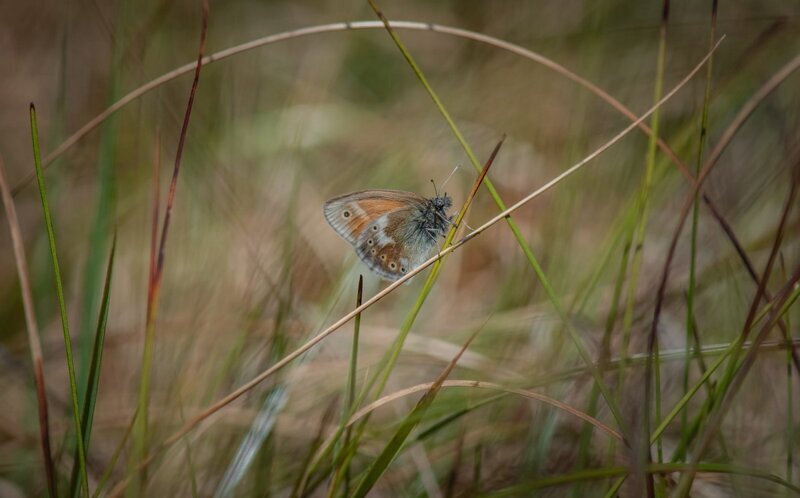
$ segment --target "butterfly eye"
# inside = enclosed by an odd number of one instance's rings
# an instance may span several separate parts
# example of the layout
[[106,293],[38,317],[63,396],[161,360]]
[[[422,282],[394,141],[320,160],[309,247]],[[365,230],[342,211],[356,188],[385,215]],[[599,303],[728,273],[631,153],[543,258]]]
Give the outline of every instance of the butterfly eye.
[[373,241],[372,239],[368,239],[367,243],[369,244],[367,245],[371,245],[369,246],[373,245]]
[[386,259],[386,255],[384,254],[383,253],[380,257],[381,261],[385,261]]
[[349,218],[351,214],[349,211],[345,210],[344,212],[343,210],[342,216],[345,218]]
[[378,231],[378,227],[377,225],[373,225],[372,230],[376,232]]
[[396,269],[396,265],[393,261],[389,266],[391,270],[395,270]]

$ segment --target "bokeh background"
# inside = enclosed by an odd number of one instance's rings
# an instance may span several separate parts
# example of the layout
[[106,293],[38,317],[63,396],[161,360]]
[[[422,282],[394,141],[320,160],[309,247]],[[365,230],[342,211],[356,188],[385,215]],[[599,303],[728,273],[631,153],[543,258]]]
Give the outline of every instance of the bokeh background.
[[[107,492],[135,469],[137,437],[151,451],[186,421],[266,368],[354,307],[357,275],[364,274],[366,298],[385,288],[324,221],[321,207],[327,198],[367,188],[403,189],[430,197],[455,166],[462,165],[444,188],[460,207],[476,174],[447,124],[385,30],[378,27],[294,37],[203,66],[191,116],[172,216],[154,331],[147,434],[129,436],[141,382],[145,335],[155,163],[163,208],[192,79],[187,73],[133,100],[47,165],[46,177],[68,307],[78,381],[85,385],[113,233],[118,237],[97,404],[88,454],[89,488]],[[44,156],[111,104],[149,81],[197,58],[202,3],[184,0],[0,2],[0,151],[20,220],[43,344],[53,452],[62,495],[67,494],[75,442],[63,339],[40,197],[34,181],[28,105],[35,102]],[[643,364],[662,269],[690,184],[665,154],[648,152],[648,136],[636,129],[589,165],[513,215],[562,308],[593,358],[615,360],[604,377],[631,427],[641,427],[645,376]],[[507,225],[499,223],[448,258],[402,349],[383,394],[435,380],[473,331],[480,331],[449,379],[474,379],[545,394],[618,428],[597,392],[554,304]],[[498,493],[517,496],[604,496],[614,477],[585,478],[585,469],[633,468],[635,454],[577,417],[534,400],[472,388],[444,388],[371,492],[375,496],[468,496]],[[508,136],[488,176],[509,205],[583,158],[630,123],[629,119],[563,74],[496,46],[430,31],[397,31],[481,162],[504,133]],[[304,490],[298,484],[321,440],[335,432],[344,410],[353,331],[351,322],[156,458],[135,494],[158,496],[327,496],[334,473],[329,456],[313,469]],[[537,0],[533,1],[384,1],[379,5],[390,19],[435,23],[487,34],[541,54],[592,82],[639,115],[652,106],[658,80],[669,91],[709,52],[712,1],[670,1],[663,72],[657,71],[663,5],[659,2]],[[800,76],[793,74],[761,101],[725,149],[704,187],[761,277],[788,201],[788,215],[766,288],[776,295],[800,262],[800,211],[790,195],[800,159]],[[740,337],[757,287],[719,223],[702,204],[696,226],[694,327],[687,331],[692,216],[679,239],[659,321],[660,379],[661,419],[727,346]],[[776,327],[765,341],[702,460],[740,471],[698,474],[691,496],[789,496],[799,479],[800,393],[784,335]],[[704,157],[760,86],[800,53],[800,5],[782,0],[719,1],[716,34],[726,37],[714,55]],[[46,496],[28,340],[8,223],[3,217],[0,245],[0,496]],[[378,19],[366,2],[232,0],[210,2],[207,55],[268,35],[329,23]],[[371,307],[361,317],[357,386],[376,373],[424,284],[424,274]],[[697,166],[706,79],[705,67],[659,111],[659,134],[692,172]],[[422,394],[416,392],[380,406],[366,424],[345,482],[332,495],[350,493]],[[703,403],[715,392],[706,384],[663,434],[661,461],[690,462],[689,456],[674,453],[693,420],[710,430]],[[466,219],[474,228],[499,211],[483,188]],[[784,313],[785,329],[799,341],[800,310],[796,304]],[[621,496],[645,496],[644,479],[627,479]],[[659,496],[674,491],[678,472],[657,478]],[[653,172],[644,221],[641,199],[650,154]],[[687,338],[702,351],[686,361]],[[781,483],[746,475],[745,470],[776,476]],[[625,249],[640,239],[641,253]]]

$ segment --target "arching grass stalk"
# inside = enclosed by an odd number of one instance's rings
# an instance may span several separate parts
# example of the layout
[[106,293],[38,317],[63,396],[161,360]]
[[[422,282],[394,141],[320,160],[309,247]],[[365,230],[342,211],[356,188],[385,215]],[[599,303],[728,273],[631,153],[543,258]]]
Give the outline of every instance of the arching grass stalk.
[[[474,41],[509,52],[540,65],[569,80],[595,95],[631,121],[646,135],[652,135],[650,128],[629,109],[607,92],[595,84],[554,61],[528,49],[498,38],[464,29],[432,23],[408,21],[391,21],[390,25],[396,29],[427,31]],[[43,159],[43,167],[47,167],[102,123],[124,107],[151,91],[183,75],[195,70],[196,62],[192,61],[172,70],[136,88],[105,109],[72,134]],[[260,47],[301,37],[333,32],[385,28],[383,21],[349,21],[304,27],[259,38],[211,54],[201,59],[204,66]],[[734,247],[752,279],[757,283],[757,277],[749,260],[730,225],[707,194],[703,193],[702,198]],[[669,145],[662,138],[657,138],[658,147],[691,183],[695,182],[694,177]],[[34,176],[30,175],[13,188],[12,194],[16,195],[33,180]],[[793,348],[792,356],[796,369],[800,374],[800,357]],[[770,295],[765,292],[764,299],[769,301]]]
[[[444,256],[463,246],[494,225],[504,220],[511,214],[534,199],[540,196],[583,168],[618,142],[651,115],[653,111],[675,95],[700,70],[710,56],[706,54],[691,71],[666,94],[660,101],[598,148],[569,168],[482,224],[467,235],[419,265],[366,301],[359,307],[352,310],[284,357],[279,361],[218,400],[188,420],[163,441],[137,468],[143,469],[153,462],[157,456],[168,449],[211,416],[217,413],[317,345],[353,318],[357,314],[365,310],[438,261]],[[116,496],[130,484],[130,478],[126,477],[117,484],[109,495]],[[717,50],[724,37],[718,41],[713,50]]]
[[[538,262],[532,252],[518,227],[510,216],[505,216],[506,221],[524,254],[540,282],[549,300],[559,316],[582,359],[587,366],[594,366],[593,361],[581,340]],[[458,128],[420,69],[397,35],[392,28],[388,20],[380,10],[373,0],[368,0],[369,4],[384,24],[387,31],[432,99],[435,105],[446,121],[467,155],[471,163],[476,170],[480,170],[480,164]],[[623,434],[627,434],[626,424],[616,403],[612,397],[597,369],[593,368],[593,377],[605,399],[615,419]],[[500,211],[505,211],[507,207],[490,181],[488,179],[484,182],[492,198]],[[436,268],[431,274],[436,273]]]
[[[652,135],[650,128],[629,109],[607,92],[595,84],[554,61],[528,49],[501,39],[465,29],[425,22],[403,21],[389,21],[394,29],[425,31],[461,38],[488,45],[514,54],[544,67],[582,87],[599,98],[631,121],[646,135]],[[47,167],[102,123],[124,107],[153,90],[183,75],[195,70],[196,62],[192,61],[172,70],[132,90],[93,118],[72,134],[43,159],[43,167]],[[301,37],[333,32],[385,28],[383,21],[349,21],[305,27],[266,36],[213,53],[202,58],[203,65],[211,64],[260,47]],[[757,278],[749,260],[730,225],[707,194],[703,193],[702,198],[741,258],[749,274],[757,285]],[[695,183],[694,177],[669,145],[662,138],[657,138],[658,147],[690,183]],[[35,178],[31,174],[12,189],[14,196]],[[800,358],[793,349],[792,355],[796,368],[800,374]],[[764,299],[769,301],[770,295],[765,292]],[[680,135],[679,143],[683,143],[685,136]]]

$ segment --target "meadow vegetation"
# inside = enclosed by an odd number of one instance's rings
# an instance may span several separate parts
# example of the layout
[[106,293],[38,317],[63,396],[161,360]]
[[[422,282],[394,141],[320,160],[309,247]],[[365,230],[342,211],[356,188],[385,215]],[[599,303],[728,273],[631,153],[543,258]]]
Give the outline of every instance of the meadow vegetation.
[[[0,496],[313,496],[800,497],[800,202],[800,6],[782,0],[449,2],[183,1],[48,2],[0,4],[0,189],[4,198],[0,248]],[[379,188],[407,190],[431,197],[457,164],[459,168],[443,188],[454,200],[455,224],[428,265],[391,285],[370,272],[322,217],[325,200],[352,191]]]

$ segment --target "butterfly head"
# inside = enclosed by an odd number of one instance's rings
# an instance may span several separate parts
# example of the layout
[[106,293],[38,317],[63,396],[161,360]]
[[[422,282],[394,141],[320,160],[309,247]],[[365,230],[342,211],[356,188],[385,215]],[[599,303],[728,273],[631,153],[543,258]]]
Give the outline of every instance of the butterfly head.
[[431,200],[433,207],[443,214],[446,214],[446,212],[452,205],[452,199],[445,193],[442,195],[438,195]]
[[424,207],[420,212],[417,218],[417,224],[420,230],[434,239],[438,237],[444,237],[449,227],[452,223],[452,217],[446,213],[452,205],[452,200],[446,193],[442,195],[437,195],[433,198],[427,200]]

